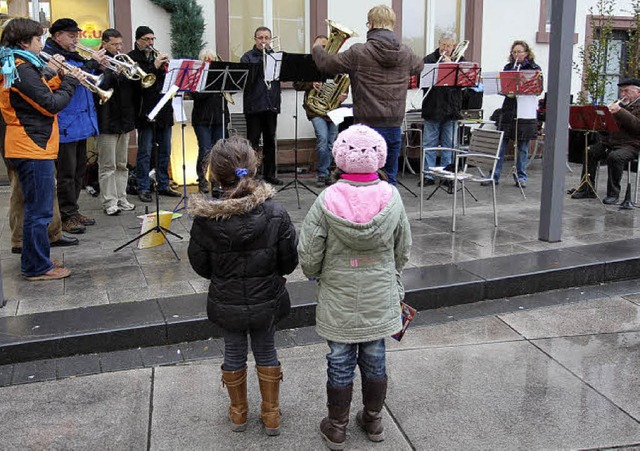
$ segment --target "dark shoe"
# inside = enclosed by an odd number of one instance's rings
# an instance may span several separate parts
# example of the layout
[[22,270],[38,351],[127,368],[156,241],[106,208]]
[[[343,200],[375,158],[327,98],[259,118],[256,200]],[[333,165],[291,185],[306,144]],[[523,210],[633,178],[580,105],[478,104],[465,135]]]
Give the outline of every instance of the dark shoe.
[[[435,184],[435,180],[430,178],[426,178],[425,176],[424,181],[424,186],[434,185]],[[418,181],[417,186],[419,186],[421,185],[420,181]]]
[[331,176],[327,176],[325,179],[325,186],[330,186],[334,184],[335,182]]
[[346,438],[346,431],[349,420],[349,415],[353,385],[339,388],[330,386],[327,382],[327,398],[328,416],[321,421],[320,428],[321,435],[329,449],[334,450],[340,450],[344,449]]
[[51,248],[52,247],[64,247],[77,245],[79,244],[79,240],[77,238],[69,237],[62,235],[61,238],[55,241],[50,243]]
[[160,189],[158,192],[159,195],[170,197],[181,197],[181,195],[179,192],[175,191],[174,192],[171,188],[167,187],[168,188]]
[[78,221],[81,225],[88,226],[95,225],[96,222],[95,219],[87,217],[78,212],[74,214],[74,216]]
[[275,177],[265,177],[264,181],[265,180],[268,183],[272,185],[283,185],[283,183],[281,180],[274,176]]
[[[492,185],[491,181],[484,181],[479,184],[482,186],[490,186]],[[497,185],[500,183],[496,181],[495,184],[496,185]]]
[[316,182],[316,186],[318,187],[322,187],[327,186],[326,184],[328,177],[322,176],[318,176]]
[[596,193],[590,188],[583,188],[581,189],[573,192],[570,197],[574,199],[597,198]]
[[199,192],[205,194],[209,193],[209,185],[208,181],[204,180],[202,180],[198,182],[198,188]]
[[522,189],[526,188],[526,182],[516,182],[514,185],[514,186],[524,188]]
[[152,197],[150,193],[151,192],[140,192],[138,195],[139,199],[143,202],[150,203],[148,202],[152,202]]
[[22,248],[20,247],[12,247],[11,249],[11,253],[14,254],[21,254],[22,250]]
[[62,231],[73,234],[80,234],[86,232],[86,227],[80,223],[76,216],[72,216],[67,219],[62,220]]
[[604,198],[602,202],[607,205],[611,205],[618,204],[619,200],[618,196],[612,197],[614,196],[608,196]]
[[369,439],[374,442],[382,442],[385,438],[381,412],[386,395],[387,389],[387,378],[376,380],[371,380],[363,378],[362,385],[363,402],[364,408],[357,413],[356,419],[361,428],[366,432]]

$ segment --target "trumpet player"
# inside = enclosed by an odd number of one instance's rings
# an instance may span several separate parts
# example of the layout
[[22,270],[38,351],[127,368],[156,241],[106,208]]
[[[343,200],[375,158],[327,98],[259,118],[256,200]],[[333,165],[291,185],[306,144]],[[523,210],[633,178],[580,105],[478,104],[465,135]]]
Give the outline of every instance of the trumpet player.
[[[199,192],[204,193],[209,193],[209,183],[206,178],[207,171],[205,166],[208,159],[207,155],[218,141],[224,137],[228,137],[228,130],[229,116],[228,103],[225,97],[222,93],[217,93],[193,92],[191,94],[193,101],[193,109],[191,121],[198,143],[198,153],[196,165],[198,188]],[[219,59],[213,50],[209,49],[202,49],[199,55],[199,59],[205,62],[213,62]]]
[[[462,108],[462,87],[453,87],[435,86],[425,92],[422,104],[423,132],[423,148],[454,148],[458,122],[461,117],[460,112]],[[452,61],[451,57],[457,42],[457,38],[455,32],[445,32],[440,35],[437,49],[424,57],[424,64],[444,63]],[[437,150],[428,150],[425,155],[425,169],[436,166]],[[452,151],[440,150],[440,166],[446,166],[452,163]],[[425,176],[424,185],[431,185],[435,183],[432,176]],[[459,59],[464,62],[464,57]]]
[[[607,105],[619,127],[619,131],[601,135],[600,142],[589,146],[587,167],[590,168],[589,179],[595,188],[596,172],[600,160],[606,159],[608,171],[607,190],[603,203],[608,205],[617,204],[619,200],[621,178],[628,162],[637,158],[640,147],[640,79],[634,78],[622,79],[618,84],[620,100]],[[586,184],[579,190],[574,192],[571,197],[576,199],[597,197],[595,192]],[[583,164],[583,175],[585,169]]]
[[[47,226],[52,222],[55,194],[54,164],[58,153],[59,135],[57,115],[70,101],[83,76],[79,68],[73,68],[67,73],[46,73],[44,61],[37,57],[42,48],[41,39],[43,28],[40,23],[26,18],[14,18],[5,25],[0,40],[0,64],[4,69],[0,81],[0,109],[5,127],[2,145],[8,168],[18,179],[24,213],[22,225],[21,262],[21,274],[28,280],[53,280],[67,277],[71,274],[60,262],[50,259],[50,243]],[[58,245],[71,245],[74,240],[65,238]],[[12,202],[9,208],[20,208],[13,201],[16,193],[12,192]]]
[[[98,135],[98,126],[93,94],[81,85],[76,90],[68,106],[58,114],[60,137],[60,146],[57,162],[57,191],[63,230],[73,234],[85,233],[86,226],[95,224],[95,220],[80,214],[78,201],[83,185],[87,165],[86,152],[87,138]],[[97,73],[103,60],[105,51],[96,52],[88,62],[76,49],[78,42],[80,29],[76,21],[70,18],[62,18],[55,21],[49,29],[50,37],[46,40],[44,51],[53,56],[58,55],[64,58],[66,64],[79,68],[88,73]]]
[[[248,83],[243,92],[243,105],[247,126],[247,137],[257,152],[261,134],[263,139],[263,167],[262,174],[265,181],[273,185],[283,185],[282,181],[276,177],[276,149],[275,145],[276,139],[277,117],[280,112],[281,100],[280,81],[272,81],[269,87],[264,83],[264,67],[259,75],[252,78],[251,84]],[[269,28],[262,26],[256,29],[254,33],[254,46],[241,57],[241,62],[255,64],[262,68],[265,55],[273,52],[271,45],[272,34]]]
[[147,115],[159,101],[163,95],[161,91],[166,74],[165,67],[168,61],[168,54],[156,52],[154,48],[155,36],[153,30],[147,26],[140,26],[136,29],[134,49],[127,54],[146,73],[156,75],[156,83],[145,90],[139,84],[135,88],[135,106],[138,113],[135,121],[138,137],[138,150],[136,164],[136,179],[139,199],[143,202],[151,202],[149,173],[155,126],[155,138],[158,145],[158,160],[156,164],[158,194],[171,197],[180,197],[180,193],[171,190],[168,169],[171,152],[171,134],[173,123],[173,109],[170,101],[157,114],[154,125],[147,120]]
[[[112,88],[114,92],[109,101],[97,106],[97,115],[100,134],[97,141],[98,157],[98,174],[101,200],[104,213],[110,216],[116,215],[123,211],[133,210],[135,206],[127,200],[126,189],[128,178],[127,158],[128,152],[129,134],[134,129],[136,112],[133,99],[135,82],[130,80],[123,74],[107,69],[104,73],[103,89],[108,89]],[[103,32],[101,46],[107,56],[112,58],[121,52],[123,41],[122,33],[115,29],[108,29]]]

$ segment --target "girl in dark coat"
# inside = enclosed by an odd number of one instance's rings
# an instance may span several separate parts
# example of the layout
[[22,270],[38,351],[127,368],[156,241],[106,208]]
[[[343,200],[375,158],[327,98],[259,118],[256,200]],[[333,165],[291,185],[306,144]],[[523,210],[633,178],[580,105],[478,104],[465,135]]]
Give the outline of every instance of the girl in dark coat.
[[194,218],[188,252],[191,265],[200,276],[210,279],[207,310],[208,318],[223,329],[225,346],[222,381],[227,387],[231,401],[229,412],[233,432],[246,430],[248,405],[246,380],[248,344],[246,335],[251,334],[251,345],[256,365],[262,399],[261,418],[268,435],[278,435],[280,422],[279,399],[279,385],[282,375],[274,343],[275,324],[289,313],[290,303],[283,276],[292,272],[298,264],[296,232],[285,209],[270,199],[276,194],[271,186],[254,178],[259,160],[247,139],[234,137],[217,141],[209,155],[207,177],[223,189],[220,200],[196,195],[189,200],[189,211]]
[[[537,138],[537,120],[534,116],[530,118],[518,113],[518,102],[535,96],[523,95],[505,97],[502,107],[502,113],[497,129],[504,131],[499,161],[496,166],[493,176],[496,184],[498,184],[508,143],[510,139],[517,141],[516,174],[513,174],[516,186],[526,187],[527,176],[526,167],[530,140]],[[517,40],[512,43],[509,58],[509,62],[502,71],[535,70],[540,71],[541,69],[534,61],[535,56],[533,52],[525,41]]]

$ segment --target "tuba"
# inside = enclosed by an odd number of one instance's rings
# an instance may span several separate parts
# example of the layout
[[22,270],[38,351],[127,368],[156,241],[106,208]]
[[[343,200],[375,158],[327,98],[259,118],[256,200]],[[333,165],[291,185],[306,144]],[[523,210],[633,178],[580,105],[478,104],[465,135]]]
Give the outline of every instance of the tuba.
[[[313,88],[308,95],[304,105],[305,109],[321,116],[326,116],[328,112],[336,108],[340,105],[340,96],[347,93],[350,85],[350,80],[348,74],[339,74],[334,77],[333,81],[325,82],[320,90]],[[336,54],[346,40],[351,37],[356,36],[355,32],[339,24],[327,19],[326,21],[330,28],[329,37],[326,47],[327,54]]]

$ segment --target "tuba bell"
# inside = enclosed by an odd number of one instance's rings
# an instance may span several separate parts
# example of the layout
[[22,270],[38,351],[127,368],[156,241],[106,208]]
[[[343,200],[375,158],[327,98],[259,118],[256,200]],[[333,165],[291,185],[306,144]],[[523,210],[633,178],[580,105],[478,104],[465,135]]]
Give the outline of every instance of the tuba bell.
[[[313,88],[308,95],[304,107],[307,110],[321,116],[326,116],[328,112],[338,107],[341,103],[340,96],[347,93],[350,85],[350,80],[348,74],[339,74],[334,77],[333,81],[325,82],[320,90]],[[325,50],[330,54],[336,54],[346,40],[357,35],[354,31],[335,22],[327,19],[326,21],[330,28],[329,37]]]

